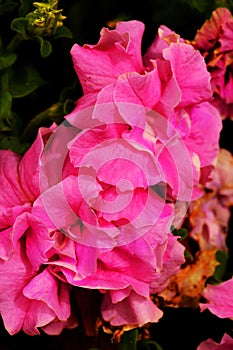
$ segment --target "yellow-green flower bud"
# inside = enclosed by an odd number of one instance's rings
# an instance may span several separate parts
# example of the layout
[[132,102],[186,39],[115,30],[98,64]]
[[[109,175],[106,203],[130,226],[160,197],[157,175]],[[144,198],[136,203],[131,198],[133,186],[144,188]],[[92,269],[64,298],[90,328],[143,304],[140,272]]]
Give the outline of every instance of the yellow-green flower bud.
[[48,0],[48,3],[34,2],[33,4],[36,9],[28,14],[27,14],[26,18],[28,21],[27,29],[28,33],[32,34],[37,36],[38,35],[42,37],[51,35],[55,33],[57,28],[63,25],[63,21],[67,17],[62,15],[62,9],[57,9],[58,0]]

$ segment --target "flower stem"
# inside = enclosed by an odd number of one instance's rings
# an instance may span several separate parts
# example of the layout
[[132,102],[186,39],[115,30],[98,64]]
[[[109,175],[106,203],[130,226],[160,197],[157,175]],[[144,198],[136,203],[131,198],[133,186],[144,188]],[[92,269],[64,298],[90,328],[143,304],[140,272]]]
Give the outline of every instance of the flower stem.
[[6,48],[6,51],[9,52],[14,52],[17,47],[23,40],[22,35],[19,33],[17,33],[12,39]]

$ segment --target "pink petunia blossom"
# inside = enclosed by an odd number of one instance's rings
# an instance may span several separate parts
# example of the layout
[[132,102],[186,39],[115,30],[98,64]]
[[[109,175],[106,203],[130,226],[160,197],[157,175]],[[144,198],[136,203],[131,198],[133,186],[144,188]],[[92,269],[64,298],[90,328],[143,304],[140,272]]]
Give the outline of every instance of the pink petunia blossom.
[[59,334],[63,328],[75,327],[78,321],[71,317],[70,303],[69,301],[70,287],[55,277],[45,266],[48,261],[49,251],[53,246],[54,242],[48,229],[41,220],[32,214],[32,209],[34,202],[40,193],[39,168],[41,154],[47,137],[51,136],[52,130],[43,128],[39,130],[37,138],[22,158],[11,151],[0,151],[0,224],[0,274],[1,278],[0,289],[0,312],[5,326],[10,334],[14,334],[22,330],[26,333],[32,335],[39,334],[39,328],[50,334]]
[[[94,105],[93,115],[102,122],[106,122],[101,112],[101,105],[107,103],[114,103],[121,113],[121,118],[128,123],[132,122],[130,115],[128,103],[145,107],[161,115],[168,120],[168,125],[177,132],[182,139],[192,161],[193,181],[193,198],[201,195],[198,186],[198,179],[201,173],[206,171],[211,172],[212,164],[218,153],[218,145],[219,133],[222,127],[220,117],[217,111],[210,103],[212,96],[210,81],[210,75],[207,71],[205,62],[199,51],[194,49],[191,45],[187,45],[181,37],[164,26],[160,27],[154,40],[142,58],[140,44],[144,29],[142,23],[138,21],[118,22],[115,30],[103,29],[99,42],[95,45],[85,45],[81,48],[77,43],[72,47],[71,52],[75,69],[83,88],[84,96],[79,99],[73,112],[66,117],[72,124],[78,110]],[[135,111],[133,126],[141,124],[143,129],[150,128],[150,133],[152,137],[157,134],[155,119],[146,120],[144,125],[136,117],[141,118],[139,111]],[[160,156],[160,165],[165,168],[169,167],[166,150],[164,148]],[[176,186],[173,182],[174,174],[167,172],[166,179],[173,189],[173,195],[177,191]],[[186,180],[179,164],[180,178],[185,182],[191,180]],[[210,129],[208,140],[206,137],[205,129],[206,122]],[[112,58],[116,49],[119,59],[116,63]],[[96,63],[101,59],[101,64]],[[156,144],[154,139],[154,148]]]
[[[5,326],[12,335],[23,329],[27,334],[38,334],[40,328],[51,334],[59,334],[63,328],[75,327],[77,323],[70,304],[70,290],[75,287],[98,290],[104,295],[101,309],[103,319],[117,326],[127,324],[142,325],[148,322],[157,322],[164,313],[152,302],[151,295],[165,288],[171,276],[177,273],[184,262],[184,247],[171,232],[172,226],[182,220],[179,210],[181,203],[186,205],[203,194],[200,184],[206,181],[219,151],[218,141],[221,128],[221,119],[217,110],[210,104],[211,96],[210,77],[201,53],[163,25],[145,56],[141,56],[141,41],[145,25],[138,21],[118,22],[115,30],[103,28],[99,42],[95,45],[74,45],[71,51],[75,68],[85,94],[77,102],[74,110],[60,126],[46,132],[43,140],[44,130],[39,130],[37,139],[22,159],[10,151],[3,151],[0,178],[4,180],[1,189],[0,205],[3,213],[0,218],[1,229],[0,246],[2,290],[0,294],[0,310]],[[8,289],[13,289],[10,298],[2,292]],[[209,138],[205,136],[205,126],[208,120]],[[15,309],[15,317],[11,317]]]
[[[171,228],[178,216],[176,202],[186,204],[202,195],[200,187],[204,173],[208,174],[212,169],[219,149],[218,142],[221,125],[221,119],[217,111],[209,102],[211,98],[210,76],[200,53],[169,29],[163,26],[145,56],[141,56],[141,42],[144,26],[140,21],[118,22],[116,30],[102,29],[99,42],[95,45],[74,45],[71,51],[75,68],[85,94],[77,101],[75,109],[66,117],[67,122],[58,127],[45,147],[41,159],[40,178],[41,194],[33,205],[32,213],[46,224],[56,242],[49,252],[49,266],[57,277],[73,286],[98,290],[103,294],[102,317],[114,325],[132,324],[142,325],[148,322],[157,322],[162,316],[162,311],[152,302],[150,295],[165,288],[170,277],[177,272],[184,261],[184,247],[171,233]],[[203,127],[208,119],[210,133],[208,143]],[[127,315],[125,309],[131,310]]]

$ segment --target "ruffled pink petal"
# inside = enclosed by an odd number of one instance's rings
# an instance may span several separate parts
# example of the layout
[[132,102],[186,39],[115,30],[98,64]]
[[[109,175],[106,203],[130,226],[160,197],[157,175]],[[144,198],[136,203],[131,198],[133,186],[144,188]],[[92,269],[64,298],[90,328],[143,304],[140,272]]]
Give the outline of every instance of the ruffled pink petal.
[[226,8],[220,8],[222,7],[218,8],[212,13],[212,17],[204,23],[200,30],[198,30],[194,40],[197,44],[198,48],[206,50],[209,50],[215,43],[219,38],[221,36],[222,30],[227,22],[231,17],[231,15],[230,11]]
[[28,213],[24,213],[17,218],[13,226],[12,231],[12,239],[13,245],[14,247],[23,235],[25,238],[25,255],[29,260],[32,265],[35,269],[39,269],[41,264],[48,260],[46,253],[53,245],[53,241],[50,237],[49,232],[47,228],[39,219],[32,215]]
[[28,201],[22,189],[20,182],[18,168],[20,160],[20,156],[13,152],[9,150],[0,150],[0,214],[0,219],[4,215],[4,211],[8,208],[23,204]]
[[54,320],[50,323],[40,328],[47,334],[50,335],[59,335],[63,330],[64,329],[72,329],[77,327],[78,326],[78,322],[74,314],[72,314],[70,318],[69,316],[69,319],[65,321],[61,321],[57,319]]
[[12,228],[8,228],[6,229],[1,231],[0,234],[0,259],[4,261],[9,259],[9,258],[13,252],[13,247],[11,237]]
[[0,312],[6,329],[10,334],[14,334],[20,331],[23,327],[25,319],[26,313],[30,304],[28,300],[22,293],[23,289],[30,279],[34,277],[36,273],[35,269],[31,265],[25,254],[21,245],[18,241],[14,248],[14,255],[10,259],[0,266]]
[[[201,167],[204,167],[213,164],[218,154],[219,150],[219,142],[220,132],[222,128],[222,123],[220,115],[216,109],[209,103],[205,102],[195,106],[188,111],[190,117],[191,123],[191,130],[189,136],[184,140],[187,147],[198,155],[201,163]],[[208,137],[206,137],[206,133],[203,132],[208,124]]]
[[233,346],[233,338],[231,338],[228,334],[224,334],[220,343],[218,343],[212,340],[213,339],[208,339],[202,342],[197,348],[197,350],[231,350]]
[[180,267],[185,261],[184,253],[185,247],[178,241],[178,237],[176,237],[169,233],[167,241],[156,248],[154,252],[155,256],[157,260],[157,269],[156,276],[150,284],[151,293],[157,293],[163,290],[166,286],[168,282],[170,277],[174,275],[179,271]]
[[152,43],[147,50],[145,55],[144,56],[144,61],[146,66],[149,67],[151,66],[151,60],[154,60],[162,57],[163,50],[168,47],[171,42],[175,42],[175,43],[179,42],[183,42],[184,40],[180,38],[180,36],[170,29],[164,25],[160,25],[158,29],[158,32],[154,39]]
[[203,296],[207,299],[207,303],[201,303],[200,305],[201,311],[204,311],[205,309],[209,309],[212,313],[221,318],[232,318],[233,316],[233,302],[232,298],[233,286],[233,278],[232,278],[218,285],[209,285],[204,289]]
[[233,19],[231,14],[231,17],[228,18],[228,20],[225,24],[224,28],[224,32],[219,41],[221,44],[221,51],[232,51],[233,45],[233,41],[232,37],[233,33]]
[[203,57],[201,56],[200,52],[196,50],[190,45],[183,43],[175,44],[177,43],[171,43],[171,45],[163,51],[163,57],[170,61],[173,73],[182,92],[182,98],[181,96],[180,106],[185,106],[196,103],[211,99],[212,93],[210,83],[210,75],[206,68],[206,64]]
[[155,63],[154,69],[149,72],[142,75],[133,72],[129,73],[122,74],[117,80],[114,92],[114,100],[118,102],[132,103],[142,105],[149,108],[153,108],[158,102],[160,98],[161,94],[161,84],[158,71],[158,68]]
[[19,165],[19,172],[20,182],[23,190],[26,196],[31,203],[39,196],[40,192],[39,171],[40,159],[44,146],[44,142],[43,138],[48,138],[52,134],[52,130],[48,128],[40,128],[37,135],[36,139],[29,149],[24,155]]
[[69,286],[62,283],[58,280],[46,269],[35,277],[27,284],[23,290],[23,293],[28,299],[42,301],[52,310],[59,320],[64,321],[68,319],[70,315]]
[[75,69],[83,88],[84,93],[96,92],[101,90],[103,87],[112,83],[117,79],[119,75],[125,72],[136,71],[140,72],[143,68],[142,64],[140,42],[144,30],[144,26],[141,22],[135,21],[130,21],[127,23],[122,23],[114,30],[103,28],[101,32],[101,36],[99,42],[95,45],[85,45],[82,47],[76,44],[72,47],[71,52]]
[[105,294],[104,297],[101,309],[104,320],[110,322],[114,326],[118,326],[127,324],[131,324],[141,326],[149,322],[158,322],[161,317],[162,317],[163,313],[151,300],[141,296],[132,291],[128,297],[117,303],[113,304],[109,293]]

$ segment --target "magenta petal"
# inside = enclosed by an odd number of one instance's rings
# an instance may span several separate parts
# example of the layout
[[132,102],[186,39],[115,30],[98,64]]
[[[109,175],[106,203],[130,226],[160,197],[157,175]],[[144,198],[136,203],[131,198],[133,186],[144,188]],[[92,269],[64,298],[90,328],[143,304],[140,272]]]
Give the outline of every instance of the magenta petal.
[[[213,164],[218,154],[219,150],[219,140],[220,132],[222,128],[222,123],[221,118],[216,108],[209,103],[205,102],[195,106],[188,111],[190,116],[191,124],[191,129],[189,137],[184,140],[187,147],[198,155],[201,162],[201,167],[207,166]],[[206,131],[205,133],[206,125],[208,125],[208,139],[206,136]]]
[[77,243],[75,248],[78,260],[78,271],[80,275],[87,276],[91,275],[95,273],[96,273],[97,267],[97,259],[100,252],[100,250],[96,248],[92,247],[85,246]]
[[[125,24],[118,25],[119,29],[111,30],[103,28],[101,32],[101,36],[99,42],[95,45],[85,45],[82,47],[76,44],[72,47],[71,52],[74,64],[74,67],[82,85],[84,93],[96,92],[101,90],[103,87],[112,83],[117,79],[120,74],[131,71],[142,71],[141,55],[140,57],[141,49],[139,51],[142,33],[144,30],[144,26],[141,22],[132,21]],[[135,33],[135,28],[137,29],[136,34]]]
[[56,316],[54,312],[43,302],[35,300],[31,301],[32,300],[28,300],[28,306],[23,325],[22,330],[27,334],[32,336],[35,335],[39,335],[40,333],[39,329],[37,328],[42,327],[51,322]]
[[212,313],[221,318],[232,318],[233,316],[233,302],[232,298],[233,288],[233,278],[230,279],[218,285],[208,285],[205,289],[203,293],[203,296],[207,299],[207,303],[201,303],[200,305],[201,311],[206,310],[204,309],[209,309]]
[[[2,316],[5,327],[10,334],[14,334],[18,332],[22,329],[27,311],[29,307],[30,303],[26,297],[22,295],[22,290],[31,278],[35,276],[36,272],[31,265],[24,253],[21,247],[19,242],[17,242],[14,248],[14,255],[7,261],[0,266],[0,312]],[[10,291],[10,293],[6,293],[6,291]]]
[[66,320],[70,315],[69,287],[65,285],[54,277],[46,268],[44,271],[32,279],[23,290],[23,294],[29,299],[43,301],[54,313],[60,320]]
[[143,75],[138,74],[133,72],[124,74],[119,77],[116,83],[114,94],[114,100],[118,102],[132,103],[142,105],[149,108],[153,108],[159,100],[161,95],[161,84],[158,72],[158,68],[155,63],[154,69]]
[[216,343],[214,340],[210,339],[208,339],[202,342],[197,348],[197,350],[231,350],[233,347],[233,338],[231,338],[228,334],[224,334],[220,343]]
[[25,234],[26,246],[26,251],[27,257],[34,268],[38,269],[41,264],[48,260],[46,255],[47,251],[51,248],[53,244],[53,240],[49,237],[49,232],[46,226],[37,218],[28,213],[24,213],[16,219],[15,223],[13,226],[12,235],[12,239],[14,246],[18,240]]
[[162,57],[163,49],[167,48],[169,46],[170,42],[176,42],[183,41],[183,39],[180,39],[179,35],[174,32],[164,25],[160,25],[158,29],[158,34],[156,35],[154,40],[150,46],[147,50],[146,54],[144,55],[144,59],[146,66],[150,66],[151,65],[150,61]]
[[2,230],[0,233],[0,259],[4,261],[4,260],[8,260],[11,255],[13,252],[13,247],[11,238],[12,228],[7,228],[9,229]]
[[39,196],[40,192],[39,173],[39,169],[40,159],[44,145],[43,136],[48,137],[53,131],[48,128],[40,128],[37,135],[36,139],[29,149],[24,155],[19,165],[19,173],[21,185],[25,194],[28,199],[32,202]]
[[19,205],[23,205],[28,199],[26,198],[21,186],[19,176],[18,168],[20,160],[20,156],[13,152],[9,150],[0,150],[0,219],[3,214],[2,214],[7,208],[12,207]]
[[[198,48],[205,50],[209,50],[215,43],[219,38],[219,37],[224,30],[225,25],[231,18],[231,13],[227,8],[221,7],[213,11],[211,18],[204,23],[200,30],[198,30],[194,40],[197,44]],[[232,51],[232,46],[231,49]]]
[[199,51],[195,50],[192,46],[183,43],[175,44],[172,43],[168,48],[164,49],[163,55],[165,59],[170,61],[173,73],[182,92],[182,96],[180,106],[185,106],[187,105],[205,101],[206,100],[211,99],[212,95],[210,83],[210,75],[207,70],[205,62]]
[[41,327],[45,333],[46,333],[49,335],[58,335],[62,332],[64,328],[68,329],[72,329],[78,326],[78,323],[76,318],[75,315],[71,315],[71,317],[66,321],[61,321],[57,319],[53,320],[53,321],[45,326]]
[[114,326],[118,326],[128,324],[142,326],[149,322],[158,322],[161,317],[162,317],[163,313],[151,300],[141,296],[132,291],[128,297],[119,302],[115,304],[112,303],[109,293],[105,294],[104,297],[101,309],[104,320],[110,322]]

